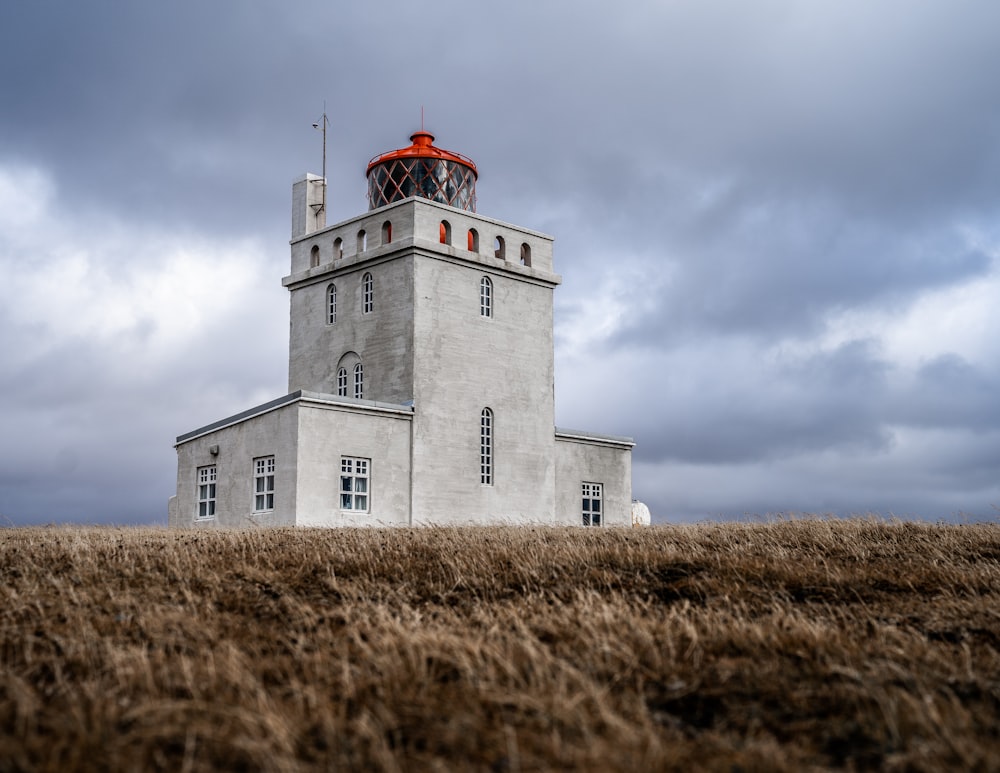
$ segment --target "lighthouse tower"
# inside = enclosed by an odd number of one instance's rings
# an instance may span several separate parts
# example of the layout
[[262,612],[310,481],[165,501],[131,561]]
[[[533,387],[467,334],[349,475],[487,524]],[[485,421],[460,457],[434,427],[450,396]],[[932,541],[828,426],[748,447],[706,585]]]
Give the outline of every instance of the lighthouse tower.
[[367,165],[369,211],[329,227],[320,203],[322,179],[308,174],[293,184],[291,271],[282,281],[290,295],[288,395],[177,438],[178,490],[170,505],[170,525],[298,524],[311,526],[468,523],[631,524],[631,439],[554,428],[553,293],[561,278],[554,272],[551,236],[476,214],[477,166],[466,156],[437,147],[430,132],[411,134],[411,145],[375,156]]

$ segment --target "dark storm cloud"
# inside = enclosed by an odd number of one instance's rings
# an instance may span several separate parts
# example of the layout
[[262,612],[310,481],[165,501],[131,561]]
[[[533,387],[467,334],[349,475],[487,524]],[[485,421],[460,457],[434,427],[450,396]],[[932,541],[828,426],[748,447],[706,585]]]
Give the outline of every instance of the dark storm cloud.
[[[997,484],[999,363],[981,342],[1000,334],[1000,318],[983,299],[1000,286],[1000,104],[993,81],[1000,66],[1000,6],[979,0],[939,4],[843,2],[679,3],[508,3],[490,10],[459,2],[354,4],[258,2],[76,3],[41,1],[0,7],[0,65],[5,73],[0,114],[0,267],[9,279],[0,318],[0,387],[5,442],[0,450],[0,513],[15,520],[160,520],[174,481],[173,436],[283,392],[287,303],[277,280],[286,272],[290,180],[320,166],[320,137],[310,126],[328,102],[331,221],[364,211],[364,164],[373,154],[404,145],[424,111],[440,145],[471,155],[480,167],[479,212],[556,235],[558,423],[637,437],[635,489],[661,518],[678,514],[731,515],[756,510],[899,511],[938,517],[1000,501]],[[956,301],[959,317],[944,334],[924,302],[963,286],[980,288]]]

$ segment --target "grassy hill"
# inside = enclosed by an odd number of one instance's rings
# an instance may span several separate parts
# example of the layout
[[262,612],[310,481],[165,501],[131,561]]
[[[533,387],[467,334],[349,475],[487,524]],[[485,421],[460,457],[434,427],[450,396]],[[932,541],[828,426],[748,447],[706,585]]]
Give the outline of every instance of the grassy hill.
[[0,530],[0,770],[306,770],[316,768],[396,770],[799,770],[813,768],[998,769],[1000,755],[1000,529],[993,525],[939,526],[869,521],[805,521],[595,530],[560,528],[220,531],[43,528]]

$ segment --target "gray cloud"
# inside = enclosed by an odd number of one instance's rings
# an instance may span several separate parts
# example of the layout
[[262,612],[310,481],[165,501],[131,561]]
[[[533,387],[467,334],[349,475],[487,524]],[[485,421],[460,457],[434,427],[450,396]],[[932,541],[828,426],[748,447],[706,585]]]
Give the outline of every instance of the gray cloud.
[[331,120],[329,167],[332,219],[346,218],[365,209],[363,165],[375,153],[403,145],[424,112],[441,145],[473,156],[480,169],[480,213],[553,233],[563,285],[557,292],[557,421],[637,437],[635,490],[661,519],[790,510],[903,512],[930,518],[995,513],[1000,433],[996,394],[1000,362],[988,342],[1000,335],[1000,317],[989,300],[1000,287],[1000,102],[993,98],[1000,7],[974,0],[939,6],[903,2],[632,3],[609,12],[597,4],[510,3],[490,11],[449,0],[432,8],[401,2],[343,7],[320,2],[130,4],[41,1],[0,7],[0,66],[8,74],[0,120],[0,268],[7,276],[0,306],[0,428],[0,515],[13,520],[161,520],[173,483],[173,436],[284,391],[287,305],[278,281],[286,271],[290,180],[319,166],[320,138],[310,127],[326,101]]

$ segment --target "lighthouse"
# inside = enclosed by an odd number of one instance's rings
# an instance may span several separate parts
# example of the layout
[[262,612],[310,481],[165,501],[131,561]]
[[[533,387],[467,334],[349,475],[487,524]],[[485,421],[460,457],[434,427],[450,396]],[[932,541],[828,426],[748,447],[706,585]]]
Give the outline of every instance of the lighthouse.
[[196,527],[261,525],[344,526],[501,523],[631,525],[631,439],[555,427],[553,294],[562,279],[553,268],[553,237],[476,213],[478,169],[470,157],[435,146],[435,136],[423,130],[410,134],[410,145],[375,155],[365,167],[369,210],[338,224],[326,225],[321,176],[306,175],[293,182],[290,270],[282,280],[290,299],[288,394],[177,437],[177,491],[168,506],[170,526]]

